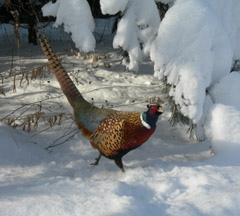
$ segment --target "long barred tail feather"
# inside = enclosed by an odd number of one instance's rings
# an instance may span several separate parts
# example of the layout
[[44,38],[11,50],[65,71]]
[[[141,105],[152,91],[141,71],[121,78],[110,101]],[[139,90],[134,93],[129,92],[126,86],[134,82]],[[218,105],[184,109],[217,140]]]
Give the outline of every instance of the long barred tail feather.
[[101,109],[93,105],[85,100],[74,84],[61,64],[59,60],[52,49],[44,33],[42,28],[42,34],[44,38],[44,42],[42,37],[36,29],[36,33],[42,49],[45,55],[48,60],[49,66],[59,83],[63,92],[67,98],[73,109],[74,113],[74,118],[77,125],[80,130],[82,130],[84,136],[89,137],[93,132],[97,130],[100,123],[106,116],[117,111],[106,109]]
[[51,69],[59,83],[63,92],[67,98],[73,109],[76,102],[87,103],[89,102],[85,101],[81,94],[76,87],[61,64],[59,60],[54,53],[49,43],[45,34],[44,33],[43,29],[42,28],[42,33],[44,38],[45,44],[43,41],[41,36],[37,30],[36,29],[36,33],[43,51],[45,55],[48,60],[50,69]]

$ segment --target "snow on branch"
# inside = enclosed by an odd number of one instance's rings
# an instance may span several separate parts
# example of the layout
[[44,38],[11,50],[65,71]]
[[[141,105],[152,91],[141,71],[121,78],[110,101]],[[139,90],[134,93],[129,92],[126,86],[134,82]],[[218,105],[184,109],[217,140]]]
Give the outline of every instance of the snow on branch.
[[114,14],[118,12],[122,12],[123,14],[119,22],[116,34],[114,38],[113,45],[114,48],[119,48],[119,47],[128,52],[129,60],[124,63],[128,70],[134,71],[138,71],[138,70],[143,58],[144,57],[149,55],[151,45],[153,40],[155,39],[160,21],[159,13],[156,6],[154,0],[134,0],[114,1],[100,0],[101,8],[103,13]]
[[119,12],[123,12],[126,8],[129,0],[120,0],[122,1],[116,0],[110,0],[112,1],[106,0],[100,0],[101,10],[103,14],[115,14]]
[[64,30],[69,33],[71,33],[72,40],[75,42],[77,48],[81,51],[86,52],[93,51],[95,48],[95,43],[96,45],[95,39],[92,33],[94,31],[95,25],[94,21],[88,2],[85,0],[73,0],[69,1],[63,0],[59,0],[55,3],[49,2],[42,8],[43,14],[45,16],[56,16],[56,21],[54,24],[55,28],[63,24],[64,24]]
[[176,104],[180,106],[180,110],[184,116],[189,117],[194,123],[198,123],[204,115],[203,107],[206,101],[206,89],[222,77],[230,72],[233,56],[233,51],[228,32],[226,30],[219,17],[213,8],[207,1],[199,0],[177,0],[172,8],[169,9],[161,23],[158,31],[158,35],[152,46],[151,53],[151,58],[154,63],[155,76],[161,79],[165,78],[170,87],[169,96],[173,98]]

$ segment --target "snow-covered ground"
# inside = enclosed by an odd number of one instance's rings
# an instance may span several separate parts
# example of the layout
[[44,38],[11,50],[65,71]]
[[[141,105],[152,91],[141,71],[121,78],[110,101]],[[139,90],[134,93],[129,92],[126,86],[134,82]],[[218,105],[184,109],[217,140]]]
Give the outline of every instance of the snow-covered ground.
[[[182,126],[171,127],[168,122],[170,115],[167,104],[163,105],[165,112],[158,122],[156,132],[144,145],[126,155],[123,159],[126,169],[126,173],[122,173],[111,160],[103,158],[98,166],[94,167],[90,165],[98,154],[84,138],[78,133],[71,138],[76,131],[71,116],[72,111],[61,91],[54,77],[46,72],[42,79],[31,80],[29,72],[29,85],[24,77],[20,88],[21,74],[16,77],[16,92],[13,92],[14,77],[3,79],[2,85],[6,96],[0,95],[0,119],[10,114],[10,118],[16,117],[28,109],[28,113],[40,112],[53,113],[57,116],[62,112],[67,119],[60,124],[48,129],[48,125],[40,121],[37,130],[31,129],[30,133],[19,128],[13,129],[7,125],[6,121],[0,122],[0,216],[57,216],[91,215],[101,216],[111,215],[118,216],[123,215],[140,216],[151,215],[155,216],[174,215],[184,216],[205,215],[240,215],[240,167],[237,154],[232,147],[230,153],[226,146],[228,137],[230,145],[237,146],[239,139],[237,134],[235,139],[224,135],[224,129],[236,129],[236,135],[238,132],[240,119],[237,111],[224,104],[224,98],[229,102],[226,95],[218,99],[219,93],[227,82],[239,79],[238,76],[222,80],[212,93],[217,103],[223,103],[210,108],[215,112],[209,112],[207,129],[215,128],[208,132],[213,139],[200,142],[188,139],[187,128]],[[92,57],[86,58],[82,57],[78,58],[70,52],[71,44],[67,39],[57,38],[56,42],[48,33],[53,47],[62,58],[62,62],[67,71],[72,72],[72,77],[80,91],[88,101],[92,101],[98,106],[112,106],[116,109],[123,110],[145,110],[147,99],[154,96],[165,100],[165,95],[160,95],[160,83],[153,75],[153,66],[149,61],[144,62],[137,75],[124,71],[124,67],[120,65],[121,58],[119,51],[111,49],[111,38],[106,38],[97,46],[98,60],[92,63]],[[14,45],[13,66],[11,50],[5,36],[3,24],[1,30],[0,74],[5,77],[9,72],[12,64],[12,72],[20,72],[19,61],[17,50]],[[23,40],[24,45],[21,49],[21,70],[28,70],[47,63],[40,48],[28,45]],[[223,147],[219,155],[213,155],[208,147],[212,144],[218,147],[221,142]],[[222,125],[231,119],[236,126],[219,128],[218,124]],[[61,145],[45,150],[46,147],[64,142],[69,136],[69,139]],[[13,43],[14,39],[9,36],[9,40]],[[13,113],[12,112],[22,106],[22,108]],[[232,92],[237,93],[233,88]],[[221,155],[226,152],[225,156]]]

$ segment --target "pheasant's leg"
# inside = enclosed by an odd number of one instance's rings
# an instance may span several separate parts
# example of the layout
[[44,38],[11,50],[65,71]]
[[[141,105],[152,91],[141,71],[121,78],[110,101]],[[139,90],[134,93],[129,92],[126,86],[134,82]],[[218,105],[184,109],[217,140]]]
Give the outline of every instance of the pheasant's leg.
[[100,152],[99,155],[95,160],[95,162],[90,165],[96,166],[97,165],[98,165],[102,155]]
[[125,172],[124,167],[123,169],[122,157],[120,157],[115,159],[114,160],[116,165],[120,168],[122,172]]

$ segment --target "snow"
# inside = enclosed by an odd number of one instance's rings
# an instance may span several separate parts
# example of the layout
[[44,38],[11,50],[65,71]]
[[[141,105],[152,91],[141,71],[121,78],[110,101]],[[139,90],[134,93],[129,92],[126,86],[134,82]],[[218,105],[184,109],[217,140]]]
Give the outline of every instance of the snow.
[[207,134],[212,140],[212,148],[217,157],[226,163],[234,164],[239,165],[240,163],[240,159],[239,155],[240,149],[240,110],[235,107],[228,105],[219,104],[215,104],[210,111],[207,122],[205,125],[205,129]]
[[240,109],[239,94],[240,88],[239,84],[240,80],[240,76],[239,72],[233,72],[228,75],[222,78],[218,83],[214,85],[210,91],[210,94],[215,104],[211,108],[208,115],[206,125],[205,123],[205,128],[207,135],[212,141],[212,148],[215,154],[223,160],[229,163],[239,164],[240,162],[239,158],[240,146]]
[[228,34],[230,41],[234,54],[234,59],[239,59],[240,55],[240,36],[240,30],[239,32],[240,27],[240,23],[239,14],[238,12],[240,8],[240,3],[238,0],[234,0],[228,1],[227,5],[226,2],[222,0],[211,0],[209,2],[213,9],[215,11],[221,22]]
[[[127,70],[134,71],[138,71],[143,58],[149,55],[152,42],[155,39],[160,20],[159,14],[154,0],[136,0],[110,1],[102,0],[100,1],[102,13],[107,14],[114,15],[119,12],[124,13],[118,24],[116,35],[113,42],[113,48],[121,48],[128,52],[129,58],[122,62],[126,66]],[[64,23],[64,30],[67,32],[72,34],[71,36],[77,47],[80,51],[85,52],[94,51],[95,47],[95,40],[92,33],[95,27],[90,8],[86,0],[77,1],[79,0],[69,1],[59,0],[55,3],[49,2],[42,9],[44,16],[56,16],[56,21],[54,25],[56,27],[60,26]]]
[[64,24],[64,30],[69,33],[71,33],[72,40],[75,42],[77,48],[81,51],[86,52],[93,51],[95,47],[95,39],[92,33],[94,30],[95,26],[94,22],[89,5],[86,0],[75,0],[71,1],[59,0],[55,3],[50,2],[43,6],[42,11],[44,16],[55,16],[57,21],[53,24],[55,28]]
[[[127,1],[118,1],[119,3],[106,1],[100,1],[101,5],[101,8],[109,7],[107,13],[111,14],[115,14],[119,11],[124,11],[123,15],[120,20],[118,24],[117,31],[113,41],[113,47],[118,48],[120,47],[124,50],[128,52],[129,58],[129,63],[127,60],[123,62],[127,69],[131,71],[138,71],[143,58],[149,55],[152,42],[156,36],[158,25],[159,27],[160,19],[159,14],[155,2],[152,0],[131,0]],[[123,10],[123,5],[125,7]]]
[[129,0],[121,0],[123,1],[114,0],[110,1],[106,0],[100,0],[100,4],[102,13],[105,14],[117,14],[119,12],[123,12],[125,9],[127,5]]
[[233,72],[221,78],[218,83],[217,83],[211,88],[210,93],[211,97],[215,103],[219,103],[227,105],[234,106],[239,110],[240,110],[240,103],[239,99],[240,85],[239,87],[240,79],[240,73],[238,72]]
[[169,9],[159,28],[157,37],[152,46],[151,57],[154,63],[155,76],[161,79],[166,76],[168,83],[172,85],[170,96],[173,96],[175,102],[181,106],[181,112],[196,123],[201,119],[203,111],[203,106],[205,102],[205,92],[206,88],[223,76],[229,73],[231,67],[233,52],[231,48],[227,34],[215,13],[205,1],[193,0],[177,0],[173,7]]
[[[239,20],[235,19],[235,25],[233,17],[237,18],[236,1],[228,1],[226,8],[227,22],[220,22],[225,16],[217,15],[222,7],[223,1],[213,7],[203,1],[191,0],[180,0],[175,3],[161,23],[158,34],[163,38],[155,41],[153,50],[160,47],[159,52],[151,56],[154,61],[144,60],[137,75],[129,72],[124,72],[124,67],[120,65],[121,59],[120,52],[111,48],[112,37],[106,37],[97,45],[95,54],[98,58],[95,62],[92,55],[74,55],[70,52],[71,44],[68,37],[54,29],[47,29],[47,36],[57,54],[62,57],[62,63],[86,100],[94,102],[97,106],[112,107],[119,110],[131,110],[142,111],[146,109],[147,99],[154,96],[165,100],[166,95],[158,93],[161,81],[152,76],[154,66],[156,75],[160,77],[166,73],[172,76],[168,79],[177,87],[171,92],[183,105],[189,103],[190,110],[183,106],[183,110],[194,118],[205,128],[206,140],[202,142],[189,139],[186,133],[188,128],[183,126],[170,127],[168,120],[171,114],[166,101],[163,105],[164,113],[158,121],[155,133],[144,145],[126,155],[123,160],[127,173],[122,173],[115,165],[113,161],[103,158],[95,168],[90,165],[98,154],[84,138],[78,133],[71,138],[76,131],[71,117],[72,109],[63,95],[55,78],[46,72],[41,79],[29,79],[29,86],[25,80],[20,88],[21,74],[15,77],[17,92],[13,91],[13,77],[8,77],[11,67],[13,73],[20,71],[19,62],[21,60],[21,70],[30,70],[47,62],[40,48],[27,44],[26,30],[21,30],[21,56],[19,60],[12,26],[0,24],[0,74],[5,77],[1,83],[5,94],[0,96],[0,115],[1,119],[25,104],[34,102],[29,108],[28,113],[38,112],[40,108],[47,114],[67,114],[62,123],[46,130],[47,126],[43,121],[39,123],[38,129],[27,132],[19,128],[14,129],[7,125],[7,121],[0,122],[0,216],[89,215],[103,216],[107,215],[116,216],[126,215],[135,216],[156,215],[171,216],[179,215],[199,216],[240,215],[240,161],[239,157],[240,145],[240,132],[239,72],[229,73],[231,61],[238,56],[238,50],[232,47],[238,39],[233,31],[239,24]],[[13,113],[10,117],[17,116],[26,110],[27,106]],[[49,13],[56,14],[59,7],[53,6]],[[14,49],[12,55],[7,36]],[[62,142],[64,143],[52,148],[45,148]],[[203,93],[208,86],[208,95]],[[180,101],[184,93],[185,101]],[[202,118],[198,112],[202,108]],[[117,9],[124,4],[118,3]],[[4,34],[6,28],[8,35]],[[183,26],[183,21],[188,23]]]

